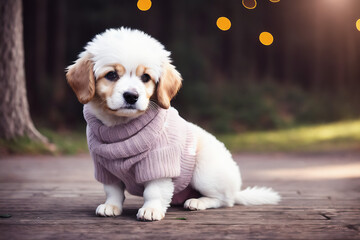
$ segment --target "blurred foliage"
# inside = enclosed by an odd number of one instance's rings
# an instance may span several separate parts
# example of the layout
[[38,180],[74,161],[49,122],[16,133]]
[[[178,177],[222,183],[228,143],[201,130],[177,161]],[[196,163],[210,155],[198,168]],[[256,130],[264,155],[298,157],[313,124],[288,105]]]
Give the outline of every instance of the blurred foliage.
[[348,100],[348,95],[332,96],[326,93],[320,94],[303,90],[299,87],[295,85],[286,85],[268,81],[258,84],[251,81],[243,84],[238,84],[218,85],[215,88],[203,83],[192,83],[190,88],[184,88],[179,97],[179,101],[185,113],[184,117],[198,123],[209,130],[218,133],[237,133],[252,130],[280,129],[292,127],[303,124],[318,123],[329,121],[337,121],[341,119],[351,119],[357,117],[355,109],[359,107],[359,104]]
[[51,154],[51,152],[44,144],[39,142],[33,141],[26,137],[21,137],[23,138],[19,138],[12,140],[8,140],[0,139],[0,156],[10,154]]
[[[298,127],[294,127],[282,130],[264,131],[248,132],[240,134],[223,134],[217,135],[218,139],[222,141],[230,151],[235,152],[316,152],[341,151],[360,151],[360,120],[354,121],[344,121],[328,124],[313,125]],[[24,154],[68,154],[87,153],[88,149],[86,141],[85,130],[80,130],[69,132],[62,132],[58,133],[48,129],[39,129],[57,147],[56,151],[51,151],[43,145],[26,139],[21,139],[18,141],[8,141],[0,140],[0,153],[7,154],[11,153]]]
[[[360,69],[358,65],[360,58],[360,32],[355,29],[355,20],[359,18],[360,0],[349,0],[338,6],[326,0],[308,1],[284,1],[274,4],[269,1],[259,1],[255,10],[245,9],[239,0],[222,1],[218,0],[160,0],[154,1],[150,10],[145,12],[139,11],[135,1],[104,0],[23,0],[25,61],[27,92],[32,117],[38,125],[45,127],[41,130],[58,148],[54,152],[25,138],[12,142],[0,141],[0,152],[73,154],[87,151],[85,135],[84,125],[82,107],[66,82],[64,69],[74,61],[87,42],[106,29],[124,26],[142,30],[159,40],[171,54],[174,64],[185,79],[183,87],[172,103],[184,118],[199,125],[216,134],[230,134],[223,138],[233,150],[278,150],[318,147],[329,148],[355,146],[359,140],[356,126],[353,133],[348,131],[359,122],[341,122],[337,125],[329,125],[330,129],[339,129],[348,135],[341,137],[337,135],[325,141],[317,138],[322,130],[321,126],[306,128],[296,126],[356,119],[360,118]],[[274,43],[266,48],[258,41],[259,33],[269,30],[274,36]],[[229,17],[232,24],[228,31],[221,31],[216,26],[216,19],[221,16]],[[272,129],[284,129],[271,132],[259,132]],[[309,131],[306,137],[299,133]],[[310,139],[318,139],[311,143]]]
[[278,152],[282,151],[289,152],[310,152],[337,151],[360,150],[360,120],[354,121],[346,121],[329,124],[316,125],[310,126],[297,127],[285,130],[281,130],[264,132],[251,132],[237,135],[233,134],[219,136],[219,139],[224,142],[227,147],[232,151],[237,152],[266,152],[273,151]]
[[58,155],[56,154],[66,155],[84,153],[86,153],[88,149],[86,139],[85,130],[82,131],[78,130],[74,131],[56,132],[52,130],[44,128],[38,129],[43,135],[47,137],[50,142],[55,145],[55,149],[52,149],[45,145],[39,142],[33,141],[25,137],[10,141],[6,141],[0,138],[0,154],[35,154],[33,155],[42,154],[51,154]]
[[[360,0],[349,0],[341,4],[341,8],[327,0],[307,1],[281,1],[275,4],[268,1],[258,1],[258,6],[253,10],[245,9],[239,0],[222,1],[218,0],[160,0],[154,1],[150,10],[145,12],[139,11],[135,1],[101,0],[24,0],[24,30],[25,60],[28,96],[31,113],[36,122],[53,129],[70,129],[76,126],[85,124],[82,115],[82,106],[66,83],[64,69],[74,61],[87,42],[106,29],[125,26],[142,30],[159,40],[171,54],[174,64],[183,76],[184,84],[173,104],[185,118],[217,133],[240,133],[246,131],[288,128],[301,124],[328,122],[360,118],[360,69],[357,65],[360,61],[359,34],[355,27],[355,20],[359,18]],[[264,31],[270,31],[274,37],[274,43],[266,48],[259,41],[259,34]],[[216,19],[221,16],[229,17],[232,24],[228,31],[220,31],[216,25]]]

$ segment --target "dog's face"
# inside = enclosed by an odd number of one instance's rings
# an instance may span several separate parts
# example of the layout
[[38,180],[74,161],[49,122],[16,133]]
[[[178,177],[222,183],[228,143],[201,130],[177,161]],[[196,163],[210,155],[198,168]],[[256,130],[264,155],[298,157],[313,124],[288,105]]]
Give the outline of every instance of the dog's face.
[[110,29],[103,33],[98,35],[85,47],[85,51],[81,53],[78,60],[72,65],[68,67],[68,71],[66,75],[68,82],[74,91],[79,101],[84,104],[90,101],[110,114],[121,117],[135,117],[145,112],[148,107],[150,100],[156,101],[161,108],[169,108],[171,99],[175,96],[181,85],[182,80],[180,75],[172,64],[169,57],[170,53],[156,40],[148,35],[140,31],[122,28],[120,29]]

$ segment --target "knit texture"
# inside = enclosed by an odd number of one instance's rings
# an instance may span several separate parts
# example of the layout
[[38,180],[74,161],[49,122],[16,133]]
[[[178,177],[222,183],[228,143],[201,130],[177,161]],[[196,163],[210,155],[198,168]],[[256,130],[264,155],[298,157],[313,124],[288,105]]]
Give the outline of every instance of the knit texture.
[[113,184],[122,181],[125,185],[128,192],[133,195],[142,196],[145,182],[162,178],[172,178],[175,187],[174,192],[174,197],[175,203],[179,203],[184,200],[180,195],[182,191],[188,195],[190,192],[188,186],[191,180],[195,165],[196,141],[190,124],[180,117],[178,113],[173,107],[166,110],[161,108],[154,103],[151,103],[147,111],[141,116],[126,123],[110,127],[106,126],[92,114],[88,106],[84,105],[84,116],[87,123],[87,139],[90,153],[94,162],[95,170],[95,178],[100,182],[104,184]]

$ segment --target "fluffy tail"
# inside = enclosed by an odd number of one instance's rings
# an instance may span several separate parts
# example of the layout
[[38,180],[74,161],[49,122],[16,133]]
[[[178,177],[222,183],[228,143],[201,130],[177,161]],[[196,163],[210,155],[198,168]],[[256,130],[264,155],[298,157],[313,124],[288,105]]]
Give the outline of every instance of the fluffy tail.
[[236,204],[251,205],[273,204],[277,204],[281,199],[280,195],[277,192],[273,191],[273,189],[265,187],[253,187],[251,188],[249,187],[244,190],[241,191],[236,194],[236,198],[235,200]]

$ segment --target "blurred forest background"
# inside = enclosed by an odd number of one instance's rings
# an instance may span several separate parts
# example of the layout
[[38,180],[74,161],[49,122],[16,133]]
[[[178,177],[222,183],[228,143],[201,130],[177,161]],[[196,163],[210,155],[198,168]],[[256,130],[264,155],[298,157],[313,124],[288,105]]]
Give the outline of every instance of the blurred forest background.
[[[360,0],[296,0],[273,3],[267,0],[259,0],[256,8],[252,10],[246,9],[239,0],[184,0],[180,1],[164,0],[154,0],[151,9],[143,13],[136,6],[136,1],[102,0],[23,0],[26,77],[31,114],[37,123],[60,129],[83,125],[82,107],[65,81],[64,69],[74,61],[87,42],[105,29],[126,26],[143,30],[159,40],[171,52],[175,64],[184,78],[184,86],[173,103],[186,118],[216,132],[241,132],[246,130],[280,128],[306,123],[325,122],[360,117],[360,32],[355,29],[355,22],[360,16]],[[221,16],[227,16],[233,23],[229,31],[221,31],[216,27],[216,19]],[[262,31],[269,31],[274,37],[274,43],[269,46],[262,45],[257,38]]]
[[[256,130],[283,129],[295,126],[360,118],[360,33],[355,26],[356,20],[360,18],[360,0],[282,0],[276,3],[266,0],[257,0],[257,7],[251,10],[245,8],[240,0],[153,0],[151,8],[147,11],[140,11],[136,5],[137,1],[113,0],[23,0],[23,11],[26,81],[31,114],[37,126],[60,130],[84,128],[85,123],[82,116],[82,107],[66,82],[64,69],[73,62],[89,40],[106,29],[125,26],[142,30],[159,40],[172,54],[173,61],[184,78],[184,84],[173,104],[185,118],[196,123],[213,132],[220,133],[241,133],[245,131]],[[259,34],[264,31],[269,31],[274,37],[274,43],[269,46],[262,45],[259,40]],[[221,31],[216,25],[217,18],[223,16],[229,18],[232,24],[228,31]]]

